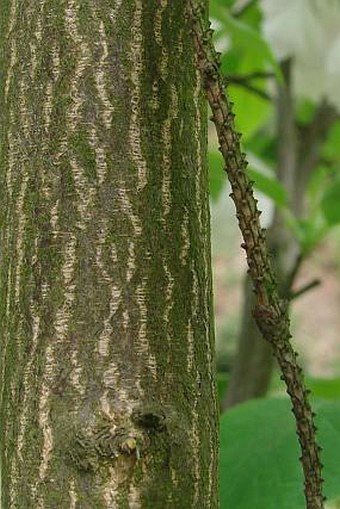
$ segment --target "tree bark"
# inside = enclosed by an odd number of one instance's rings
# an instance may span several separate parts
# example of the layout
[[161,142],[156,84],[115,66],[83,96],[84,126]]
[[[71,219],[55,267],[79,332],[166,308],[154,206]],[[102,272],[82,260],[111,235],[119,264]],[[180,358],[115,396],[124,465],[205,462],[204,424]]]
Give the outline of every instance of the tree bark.
[[0,31],[1,65],[0,74],[1,277],[0,284],[1,339],[0,378],[2,509],[71,508],[217,508],[217,411],[214,371],[208,195],[206,156],[206,110],[182,1],[154,0],[97,1],[85,0],[33,0],[23,3],[16,0],[0,0],[2,17]]

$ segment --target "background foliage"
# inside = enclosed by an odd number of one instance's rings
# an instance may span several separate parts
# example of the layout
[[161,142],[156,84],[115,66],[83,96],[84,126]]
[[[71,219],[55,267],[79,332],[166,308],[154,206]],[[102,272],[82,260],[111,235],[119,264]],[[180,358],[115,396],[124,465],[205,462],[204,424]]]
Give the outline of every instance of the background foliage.
[[[210,14],[215,32],[215,42],[222,55],[222,68],[229,82],[229,93],[234,103],[237,128],[243,135],[243,145],[250,161],[249,174],[259,192],[263,193],[280,210],[286,225],[294,235],[304,256],[309,255],[340,222],[340,119],[335,122],[322,148],[322,159],[312,174],[306,189],[306,211],[303,217],[296,218],[290,209],[285,186],[276,178],[277,144],[275,98],[276,84],[282,81],[280,61],[287,58],[294,58],[293,77],[296,122],[302,127],[308,125],[321,101],[326,101],[336,108],[340,107],[338,90],[340,82],[340,39],[338,32],[340,21],[340,3],[333,0],[302,0],[249,2],[249,7],[243,9],[244,2],[229,0],[210,0]],[[230,410],[221,417],[221,509],[256,509],[299,509],[304,507],[301,468],[293,418],[286,397],[273,397],[282,392],[282,386],[274,382],[272,391],[267,399],[248,402]],[[308,379],[318,417],[319,441],[323,448],[322,459],[324,464],[325,490],[330,507],[336,507],[340,495],[340,378],[327,380]],[[209,152],[211,200],[216,203],[225,189],[225,176],[222,171],[222,161],[212,133]],[[218,379],[220,397],[224,394],[228,376],[221,372]]]

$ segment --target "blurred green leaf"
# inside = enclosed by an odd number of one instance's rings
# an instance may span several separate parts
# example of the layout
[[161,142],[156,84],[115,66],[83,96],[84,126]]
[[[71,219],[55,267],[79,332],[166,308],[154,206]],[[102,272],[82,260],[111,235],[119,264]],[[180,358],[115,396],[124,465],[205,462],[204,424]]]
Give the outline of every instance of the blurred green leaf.
[[312,216],[308,218],[298,219],[287,209],[284,210],[284,214],[285,222],[292,232],[299,244],[302,254],[305,255],[309,254],[324,237],[329,229],[321,209],[317,207]]
[[218,372],[217,375],[217,383],[218,395],[219,401],[222,401],[225,396],[226,391],[228,386],[229,379],[229,375],[227,373],[223,372]]
[[258,2],[254,2],[244,11],[241,17],[243,22],[245,22],[252,27],[258,30],[262,29],[261,28],[261,23],[263,18],[261,9]]
[[340,160],[340,121],[337,121],[332,127],[328,135],[323,147],[323,156],[327,159],[336,160]]
[[[221,508],[227,509],[304,509],[302,467],[298,459],[300,455],[293,417],[291,411],[291,404],[286,398],[255,400],[238,406],[224,414],[221,419],[220,456],[220,464]],[[317,413],[318,441],[323,448],[322,461],[324,465],[325,493],[330,501],[340,497],[340,463],[338,459],[340,454],[340,407],[339,402],[316,400],[313,405]]]
[[[227,8],[217,4],[213,7],[212,16],[220,22],[216,37],[216,42],[224,38],[231,38],[231,47],[221,56],[222,72],[225,76],[235,75],[241,77],[257,72],[275,71],[278,81],[282,79],[280,68],[272,53],[271,48],[262,36],[259,30],[231,16]],[[236,117],[235,122],[237,130],[241,131],[245,142],[267,120],[274,106],[271,102],[239,84],[231,84],[229,88],[229,94],[234,106]],[[266,93],[267,83],[267,78],[253,78],[250,83],[261,91]],[[258,14],[252,12],[248,13],[255,19],[251,22],[258,22]]]
[[217,200],[226,182],[227,178],[226,174],[223,170],[224,166],[224,162],[222,156],[219,151],[210,149],[208,152],[209,178],[210,195],[213,201]]
[[[252,70],[256,69],[255,63],[261,63],[261,68],[265,68],[264,64],[267,64],[267,71],[268,67],[273,70],[277,78],[281,83],[282,79],[282,75],[280,67],[273,54],[269,45],[260,32],[243,22],[232,17],[227,10],[222,11],[223,15],[220,20],[224,25],[226,32],[232,39],[233,47],[240,53],[240,58],[246,54],[251,62],[253,62]],[[222,71],[228,74],[229,70],[224,67],[224,62],[222,57]]]
[[277,139],[267,132],[267,129],[263,128],[254,133],[252,137],[245,140],[244,146],[247,152],[253,153],[256,157],[261,159],[272,172],[275,173],[273,168],[275,167],[277,159],[277,153],[278,149],[277,144]]
[[309,209],[314,210],[318,207],[321,208],[321,202],[325,192],[325,190],[329,184],[329,175],[330,173],[328,168],[324,166],[319,166],[313,170],[312,174],[308,183],[307,190],[307,197],[308,205]]
[[329,185],[324,194],[321,204],[323,212],[327,221],[330,226],[334,226],[340,223],[340,180],[337,180]]
[[235,2],[235,0],[210,0],[209,5],[209,16],[211,19],[213,18],[223,23],[225,14],[226,8],[230,8]]
[[306,383],[311,391],[313,397],[321,398],[326,399],[340,399],[340,378],[322,379],[310,378],[306,378]]
[[273,200],[278,207],[284,207],[287,203],[287,194],[286,190],[282,184],[276,179],[268,177],[262,173],[252,168],[248,168],[248,175],[250,179],[254,181],[255,187],[264,194]]
[[234,103],[235,125],[237,130],[242,133],[242,137],[245,142],[250,137],[251,137],[268,118],[272,109],[272,104],[268,101],[254,94],[254,93],[239,85],[231,85],[228,90],[230,99]]
[[305,125],[309,124],[312,120],[316,109],[315,104],[312,100],[303,98],[304,99],[299,99],[297,103],[296,120],[300,123],[304,124]]

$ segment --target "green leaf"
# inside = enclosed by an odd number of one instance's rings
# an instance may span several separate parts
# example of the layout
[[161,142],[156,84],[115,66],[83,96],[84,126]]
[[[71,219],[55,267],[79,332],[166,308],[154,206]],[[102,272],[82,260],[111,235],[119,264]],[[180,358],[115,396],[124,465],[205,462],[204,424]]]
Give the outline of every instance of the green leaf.
[[266,128],[262,128],[262,129],[258,131],[250,138],[245,141],[244,146],[246,152],[254,154],[257,158],[261,159],[271,172],[275,174],[274,168],[277,162],[277,157],[278,147],[277,138],[272,135],[272,133],[268,133]]
[[340,180],[336,180],[336,181],[331,183],[331,184],[326,190],[323,198],[321,204],[323,212],[329,226],[334,226],[340,223]]
[[226,182],[227,177],[223,170],[224,166],[224,162],[221,154],[217,151],[212,149],[208,151],[209,178],[209,183],[210,195],[213,201],[217,200]]
[[226,9],[226,7],[231,7],[235,2],[235,0],[223,0],[223,2],[220,1],[222,0],[210,0],[209,7],[209,16],[211,19],[213,18],[223,23]]
[[323,156],[327,159],[340,160],[340,121],[337,121],[332,127],[328,135],[323,147]]
[[[221,56],[222,72],[225,76],[233,74],[241,77],[255,72],[273,70],[276,74],[278,80],[282,80],[280,68],[274,57],[268,44],[264,39],[260,31],[232,17],[226,8],[216,8],[215,12],[221,25],[216,35],[216,43],[221,38],[231,38],[231,48]],[[253,135],[265,121],[267,121],[273,110],[273,104],[269,101],[250,90],[239,84],[231,84],[229,88],[229,96],[234,105],[236,117],[235,121],[237,130],[241,132],[245,141]],[[262,78],[251,79],[251,84],[260,90],[266,91],[267,80]]]
[[[256,400],[240,405],[224,414],[221,419],[220,456],[220,464],[221,508],[226,509],[304,509],[302,466],[298,459],[300,455],[293,416],[290,409],[292,404],[285,398]],[[340,406],[338,402],[318,400],[313,405],[317,413],[318,441],[322,447],[322,461],[324,465],[325,493],[330,502],[340,497]]]
[[300,123],[304,125],[306,125],[310,124],[313,118],[316,109],[315,104],[312,100],[304,98],[300,98],[297,102],[296,120]]
[[287,194],[286,190],[282,184],[276,179],[268,177],[262,173],[252,168],[248,168],[248,174],[250,179],[254,181],[255,187],[264,194],[273,200],[277,206],[282,207],[286,206],[287,202]]
[[318,398],[331,399],[340,399],[340,378],[322,379],[310,378],[306,378],[306,382],[313,396]]
[[329,180],[330,172],[328,168],[324,166],[319,166],[314,169],[309,180],[307,188],[307,192],[308,210],[312,211],[316,209],[321,207],[321,202],[323,198],[326,189],[329,185]]
[[219,402],[220,401],[222,402],[225,396],[229,381],[229,377],[228,373],[222,372],[218,372],[217,375],[217,386]]
[[[223,23],[226,30],[226,34],[232,38],[233,46],[241,55],[244,54],[248,55],[249,59],[254,62],[262,62],[261,68],[263,68],[263,64],[267,64],[267,71],[268,67],[274,71],[278,80],[282,83],[282,75],[280,67],[273,54],[269,44],[267,42],[263,37],[261,33],[247,24],[232,17],[227,10],[223,10],[223,17],[219,20]],[[222,61],[222,69],[228,73],[228,69],[223,69],[223,59]]]
[[[244,142],[256,132],[260,128],[263,123],[267,121],[272,111],[272,104],[265,99],[254,94],[254,93],[239,85],[233,84],[228,87],[229,97],[234,104],[235,124],[237,131],[242,132],[242,137]],[[245,59],[242,63],[246,63]]]
[[308,255],[317,245],[322,240],[329,229],[321,209],[317,208],[309,218],[299,219],[294,216],[288,209],[283,210],[286,224],[291,230],[300,246],[301,251],[303,255]]

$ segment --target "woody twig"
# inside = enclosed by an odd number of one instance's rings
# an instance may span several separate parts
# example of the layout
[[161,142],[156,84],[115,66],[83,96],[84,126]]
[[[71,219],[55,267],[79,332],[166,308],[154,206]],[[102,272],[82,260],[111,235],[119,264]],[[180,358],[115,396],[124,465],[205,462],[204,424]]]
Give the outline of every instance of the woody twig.
[[197,0],[187,0],[188,18],[196,52],[197,61],[206,95],[212,111],[211,119],[215,125],[222,155],[225,163],[225,167],[232,189],[231,196],[234,202],[239,225],[244,241],[242,245],[246,252],[249,274],[252,280],[256,297],[254,316],[264,339],[270,343],[281,370],[282,376],[292,403],[292,408],[296,421],[297,432],[301,450],[301,459],[304,475],[304,490],[307,509],[323,509],[324,505],[321,470],[320,449],[316,441],[316,430],[313,413],[308,398],[309,392],[304,385],[302,370],[296,359],[297,355],[290,342],[291,337],[289,320],[286,303],[279,297],[275,277],[272,269],[264,231],[261,227],[259,218],[261,213],[253,194],[252,183],[248,178],[246,169],[247,165],[246,156],[242,153],[240,143],[240,134],[236,132],[232,107],[225,90],[225,83],[220,71],[219,56],[214,47],[212,40],[212,30],[206,26],[202,9]]

